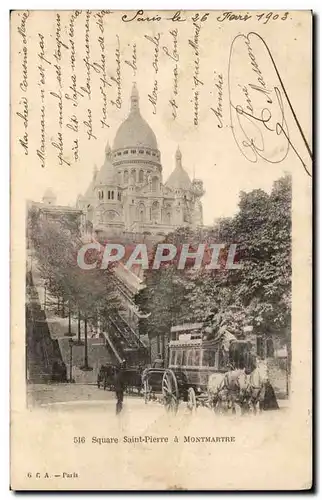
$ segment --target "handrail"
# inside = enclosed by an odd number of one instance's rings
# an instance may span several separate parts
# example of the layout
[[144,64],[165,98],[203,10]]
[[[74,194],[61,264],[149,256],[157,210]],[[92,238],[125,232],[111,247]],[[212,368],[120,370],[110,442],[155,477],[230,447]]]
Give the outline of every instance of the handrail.
[[111,340],[108,333],[104,331],[102,332],[101,332],[104,336],[106,340],[113,352],[115,356],[120,363],[122,362],[122,359],[118,353]]
[[[132,344],[133,346],[133,342],[131,338],[129,338],[129,335],[127,331],[128,336],[127,334],[126,336],[126,330],[122,330],[118,325],[116,321],[111,317],[110,316],[110,321],[114,327],[118,332],[123,339],[129,344]],[[136,342],[135,344],[137,345]]]
[[124,332],[121,328],[117,323],[120,319],[120,321],[125,327],[125,332],[127,329],[127,333],[129,333],[134,339],[135,343],[138,347],[142,347],[143,345],[142,341],[136,333],[124,319],[125,318],[121,317],[118,313],[117,318],[115,314],[114,317],[111,314],[110,319],[112,323],[117,329],[123,338],[125,337],[126,340],[133,340],[126,337],[126,333],[124,336]]

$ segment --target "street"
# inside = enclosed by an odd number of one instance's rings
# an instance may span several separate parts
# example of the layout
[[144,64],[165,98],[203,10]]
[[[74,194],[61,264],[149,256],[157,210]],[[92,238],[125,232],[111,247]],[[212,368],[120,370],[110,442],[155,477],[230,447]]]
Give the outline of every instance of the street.
[[[100,389],[95,385],[69,384],[56,384],[29,384],[27,387],[27,399],[29,407],[40,407],[52,410],[67,411],[76,410],[83,411],[96,409],[106,411],[110,414],[115,412],[116,401],[114,392],[106,390]],[[160,416],[166,412],[163,405],[154,401],[145,404],[143,396],[131,395],[125,393],[124,398],[124,413],[136,411],[142,412],[146,415]],[[179,406],[178,415],[184,415],[189,414],[185,403],[181,402]],[[201,416],[212,415],[212,412],[206,408],[198,407],[197,414]],[[288,406],[288,400],[278,400],[280,409],[286,410]]]

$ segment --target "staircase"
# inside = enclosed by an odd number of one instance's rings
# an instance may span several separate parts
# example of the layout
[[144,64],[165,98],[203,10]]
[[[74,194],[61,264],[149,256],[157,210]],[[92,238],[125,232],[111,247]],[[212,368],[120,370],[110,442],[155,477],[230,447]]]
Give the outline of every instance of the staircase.
[[[97,383],[97,377],[101,366],[108,364],[115,364],[115,355],[111,354],[109,349],[106,348],[106,344],[104,339],[87,339],[88,349],[88,364],[91,369],[89,371],[85,371],[81,368],[84,366],[84,345],[73,345],[72,350],[72,377],[75,383],[91,385]],[[68,370],[68,376],[69,376],[71,356],[69,339],[63,337],[58,340],[63,360]]]
[[[52,339],[53,324],[48,325],[46,315],[40,304],[39,293],[36,286],[37,280],[37,267],[34,262],[33,270],[27,273],[27,292],[26,319],[27,353],[27,377],[30,382],[37,383],[45,383],[52,380],[53,363],[57,363],[64,368],[67,378],[69,377],[70,352],[67,338]],[[95,383],[97,372],[101,364],[113,364],[118,363],[125,359],[128,366],[137,366],[140,361],[147,362],[148,350],[137,334],[118,312],[109,314],[106,331],[101,333],[102,338],[92,341],[88,338],[88,361],[93,371],[82,374],[77,371],[83,364],[83,347],[74,346],[72,355],[73,359],[73,376],[76,382],[81,382],[84,378],[84,383]],[[133,292],[121,278],[110,270],[110,277],[117,291],[130,302],[133,303]]]
[[[121,315],[119,312],[110,313],[107,323],[108,323],[108,333],[104,333],[107,347],[117,360],[118,362],[125,358],[128,366],[134,366],[141,362],[147,361],[148,357],[148,351],[145,345],[141,340],[139,336]],[[108,270],[112,282],[120,294],[125,298],[127,302],[134,304],[133,302],[134,288],[133,290],[112,270]]]
[[60,368],[61,376],[61,382],[66,381],[66,367],[63,362],[59,346],[57,340],[53,340],[50,335],[45,313],[40,305],[38,293],[34,285],[31,273],[27,273],[26,290],[27,294],[26,301],[26,357],[27,381],[34,383],[47,383],[52,380],[53,370],[54,365]]
[[132,329],[121,315],[117,313],[113,313],[109,315],[108,322],[108,334],[106,338],[107,342],[107,348],[113,346],[112,349],[117,352],[117,357],[126,360],[128,366],[135,366],[141,361],[145,362],[148,354],[146,347],[133,329]]

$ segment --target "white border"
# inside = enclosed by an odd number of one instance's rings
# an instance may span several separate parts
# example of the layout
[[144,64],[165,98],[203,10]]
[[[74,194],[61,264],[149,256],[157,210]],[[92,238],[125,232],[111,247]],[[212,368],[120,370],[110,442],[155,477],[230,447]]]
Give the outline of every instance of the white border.
[[[112,10],[135,10],[139,8],[154,10],[173,9],[173,0],[165,0],[157,2],[142,0],[140,2],[112,0],[108,2],[95,2],[94,6],[83,0],[74,1],[58,0],[44,4],[44,0],[29,0],[29,2],[16,2],[13,7],[7,0],[2,0],[0,8],[1,70],[1,129],[1,165],[0,204],[2,243],[0,247],[1,267],[0,278],[1,308],[1,326],[2,334],[0,368],[0,402],[0,460],[0,493],[1,499],[6,499],[13,493],[9,491],[9,352],[10,345],[9,340],[9,247],[10,238],[9,215],[9,166],[10,162],[9,149],[9,59],[9,9],[31,9],[51,10],[82,9],[92,8],[99,9],[108,8]],[[314,104],[316,111],[316,122],[315,139],[319,139],[319,122],[318,105],[320,94],[319,90],[321,59],[321,49],[319,41],[318,27],[321,10],[321,1],[315,0],[309,3],[297,1],[281,3],[277,0],[268,2],[248,1],[244,3],[236,1],[230,1],[229,6],[208,0],[200,0],[196,2],[177,0],[175,4],[175,9],[206,10],[293,10],[312,9],[317,16],[316,25],[316,82],[316,100]],[[322,358],[320,342],[317,342],[320,331],[320,318],[318,317],[315,331],[316,339],[315,347],[319,349],[316,357],[317,365]],[[317,194],[316,220],[318,233],[321,232],[322,211]],[[315,277],[318,291],[318,285],[322,280],[321,266],[319,264]],[[316,173],[315,184],[319,182],[318,170],[320,163],[320,154],[316,158]],[[316,301],[317,315],[322,309],[322,301],[319,293]],[[322,468],[318,460],[316,478],[322,478]],[[321,387],[321,372],[317,366],[318,388]],[[320,398],[316,410],[317,416],[321,416]],[[322,255],[317,243],[317,260]],[[36,496],[40,498],[44,497],[45,493]],[[318,453],[321,447],[318,439]],[[318,432],[314,440],[316,441],[320,433]],[[65,494],[60,494],[60,498],[65,497]],[[282,496],[274,494],[275,498]],[[93,496],[88,493],[87,497]]]

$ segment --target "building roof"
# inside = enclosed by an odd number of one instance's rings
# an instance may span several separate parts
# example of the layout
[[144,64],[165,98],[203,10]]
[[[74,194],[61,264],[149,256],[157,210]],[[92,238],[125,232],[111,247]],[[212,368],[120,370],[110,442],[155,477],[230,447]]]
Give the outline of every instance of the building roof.
[[83,214],[83,210],[80,209],[75,207],[70,206],[58,205],[48,205],[42,202],[38,202],[30,201],[31,205],[45,212],[56,213],[72,213],[80,215]]
[[115,137],[113,147],[114,150],[125,148],[136,147],[140,146],[145,148],[158,149],[156,137],[153,131],[145,119],[141,116],[139,106],[139,95],[136,87],[134,83],[132,90],[131,99],[131,107],[129,116],[126,119],[120,126]]

